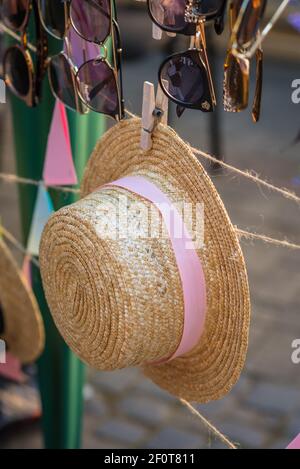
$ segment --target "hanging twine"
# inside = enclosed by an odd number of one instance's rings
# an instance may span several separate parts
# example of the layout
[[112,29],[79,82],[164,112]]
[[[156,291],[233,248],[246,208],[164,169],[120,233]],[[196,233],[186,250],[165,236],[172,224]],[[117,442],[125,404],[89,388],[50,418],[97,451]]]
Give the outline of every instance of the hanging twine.
[[0,225],[0,236],[2,235],[20,252],[24,255],[29,257],[33,264],[37,266],[39,269],[39,263],[36,259],[36,258],[29,254],[24,246],[15,238],[13,234],[6,229],[3,225]]
[[236,228],[236,232],[239,237],[241,238],[245,238],[251,240],[259,240],[264,242],[267,243],[281,247],[286,247],[293,250],[298,250],[300,249],[300,245],[292,243],[286,240],[280,240],[269,237],[268,236],[255,233],[246,231],[238,228]]
[[[187,142],[185,142],[190,148],[193,153],[202,157],[227,169],[232,172],[234,172],[240,176],[248,179],[257,184],[267,188],[272,191],[278,193],[287,199],[295,202],[300,206],[300,199],[297,195],[290,191],[286,189],[278,187],[273,184],[261,179],[258,175],[246,170],[245,171],[228,164],[205,152],[192,146]],[[140,117],[126,109],[125,110],[129,117],[135,118]]]
[[43,185],[47,188],[49,189],[53,189],[58,191],[68,193],[79,194],[81,190],[74,188],[70,187],[56,186],[47,186],[42,182],[44,181],[33,180],[35,179],[24,178],[14,174],[5,173],[1,172],[0,175],[0,179],[5,182],[10,183],[14,183],[24,185],[30,185],[38,187],[38,186]]
[[[292,243],[287,240],[280,240],[267,236],[267,235],[255,233],[248,231],[235,227],[237,235],[241,238],[252,240],[259,240],[263,242],[282,247],[288,248],[294,250],[300,250],[300,245],[298,244]],[[39,186],[40,182],[35,180],[29,179],[21,178],[15,175],[11,174],[0,173],[0,179],[10,182],[20,183],[21,184]],[[57,186],[51,186],[51,188],[64,192],[78,194],[80,191],[77,189],[68,188]],[[4,230],[4,228],[1,229]]]
[[200,420],[209,431],[210,431],[225,444],[228,448],[233,449],[238,449],[235,445],[234,443],[233,443],[220,431],[210,422],[195,408],[187,401],[183,399],[179,399],[182,404],[188,408],[190,412]]

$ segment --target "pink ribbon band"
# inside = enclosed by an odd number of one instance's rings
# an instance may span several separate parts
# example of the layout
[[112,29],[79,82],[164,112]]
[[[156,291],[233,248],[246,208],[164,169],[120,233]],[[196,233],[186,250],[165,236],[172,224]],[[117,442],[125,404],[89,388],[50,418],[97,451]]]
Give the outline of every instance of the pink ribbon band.
[[[171,242],[176,260],[181,280],[184,300],[184,323],[183,332],[179,346],[173,355],[162,361],[165,362],[181,356],[191,351],[198,343],[203,331],[204,327],[206,308],[206,289],[204,273],[200,259],[196,252],[192,239],[187,229],[181,216],[170,200],[160,189],[147,179],[139,176],[127,176],[106,185],[120,187],[143,197],[155,205],[161,214],[168,232],[169,238]],[[181,233],[180,237],[177,233]]]

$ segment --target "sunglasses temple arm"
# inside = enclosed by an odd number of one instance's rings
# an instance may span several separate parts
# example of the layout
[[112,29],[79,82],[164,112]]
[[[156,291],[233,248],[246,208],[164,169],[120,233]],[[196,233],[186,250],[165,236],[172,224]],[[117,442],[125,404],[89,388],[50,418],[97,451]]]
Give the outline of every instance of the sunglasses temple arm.
[[222,6],[221,11],[220,9],[219,16],[216,18],[215,23],[215,30],[218,35],[222,34],[224,27],[226,11],[227,4],[227,0],[224,0]]
[[211,95],[213,104],[216,105],[217,102],[216,97],[213,80],[207,54],[206,43],[206,38],[205,34],[204,23],[200,21],[200,30],[202,45],[203,45],[202,49],[203,57],[206,67],[209,85]]
[[243,19],[244,14],[249,4],[252,0],[243,0],[242,4],[239,11],[236,20],[233,16],[233,10],[231,11],[232,15],[231,20],[233,23],[231,26],[232,29],[230,41],[231,44],[235,44],[237,35],[238,32]]
[[[72,84],[74,92],[75,101],[76,107],[77,112],[82,113],[83,111],[83,105],[80,100],[78,94],[77,84],[76,77],[76,72],[74,73],[71,72]],[[65,51],[69,60],[73,63],[72,56],[72,46],[71,39],[70,41],[71,36],[66,35],[64,39]]]
[[261,101],[262,93],[263,71],[263,52],[261,48],[259,48],[256,52],[256,84],[254,100],[252,110],[252,118],[255,124],[258,121],[260,117]]
[[245,54],[247,58],[252,58],[255,53],[260,46],[262,42],[268,34],[280,17],[290,2],[290,0],[283,0],[282,2],[274,14],[269,22],[265,27],[261,33],[258,33],[257,38],[247,53]]
[[119,27],[117,21],[117,17],[116,13],[115,2],[113,2],[113,12],[114,16],[112,19],[112,44],[114,59],[114,64],[118,74],[119,82],[119,86],[117,86],[119,97],[119,103],[120,107],[119,112],[119,118],[120,120],[124,118],[124,114],[125,110],[124,106],[123,87],[122,63],[122,54],[121,37]]
[[39,11],[38,4],[35,0],[34,2],[32,2],[35,21],[36,35],[36,54],[37,58],[36,63],[35,88],[34,92],[35,96],[36,104],[38,103],[41,97],[42,89],[42,85],[43,79],[47,69],[48,63],[48,42],[46,33],[42,24],[39,20]]

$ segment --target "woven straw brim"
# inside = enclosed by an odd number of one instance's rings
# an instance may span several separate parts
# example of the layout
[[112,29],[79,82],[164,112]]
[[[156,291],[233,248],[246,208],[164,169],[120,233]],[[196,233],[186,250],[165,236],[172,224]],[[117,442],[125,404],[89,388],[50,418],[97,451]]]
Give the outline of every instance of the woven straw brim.
[[43,322],[37,302],[31,289],[18,267],[17,263],[5,243],[0,238],[0,301],[4,318],[4,333],[0,336],[5,342],[8,350],[24,364],[33,362],[41,353],[44,347],[45,338]]
[[204,332],[197,346],[188,354],[165,364],[143,367],[144,373],[162,388],[179,397],[204,403],[221,397],[227,393],[236,382],[244,365],[248,343],[250,312],[250,301],[247,274],[243,257],[235,230],[230,221],[225,208],[212,182],[202,166],[188,147],[171,128],[159,125],[153,133],[153,148],[145,153],[140,147],[141,119],[132,119],[120,123],[106,133],[98,143],[88,163],[82,184],[82,195],[86,196],[102,185],[128,175],[140,175],[149,179],[168,195],[174,204],[183,200],[194,204],[203,202],[204,206],[204,247],[197,250],[203,266],[207,289],[207,312]]

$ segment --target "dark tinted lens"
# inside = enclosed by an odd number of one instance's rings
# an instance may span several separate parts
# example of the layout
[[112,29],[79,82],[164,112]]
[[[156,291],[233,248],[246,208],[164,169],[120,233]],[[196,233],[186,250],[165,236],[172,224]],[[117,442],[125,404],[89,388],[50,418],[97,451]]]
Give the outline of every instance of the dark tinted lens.
[[217,15],[217,14],[221,9],[223,5],[225,0],[201,0],[195,3],[195,8],[196,12],[200,15],[206,16],[206,15],[211,17]]
[[252,43],[256,36],[265,8],[266,0],[250,0],[246,8],[239,30],[237,34],[237,42],[240,47],[248,47]]
[[49,78],[52,89],[54,93],[65,105],[74,110],[77,110],[76,101],[75,76],[67,59],[63,54],[59,54],[51,59],[49,67]]
[[155,20],[159,25],[167,27],[169,29],[180,30],[184,28],[187,24],[184,19],[186,4],[186,0],[149,0],[149,6],[151,14]]
[[231,112],[236,112],[240,111],[248,106],[249,80],[249,61],[235,57],[233,54],[229,53],[226,59],[224,83],[224,110]]
[[90,108],[97,112],[103,113],[114,117],[118,114],[119,110],[117,86],[113,71],[110,68],[104,61],[96,60],[92,61],[89,61],[80,68],[78,74],[80,93],[83,100]]
[[74,28],[69,28],[66,39],[64,42],[64,50],[67,56],[71,58],[73,63],[74,63],[78,69],[86,61],[94,59],[99,56],[99,46],[94,43],[89,42],[85,40],[75,32]]
[[79,34],[87,40],[92,42],[101,43],[106,39],[110,32],[110,0],[72,0],[70,11],[71,20],[74,27]]
[[65,15],[65,11],[64,2],[61,0],[40,0],[39,4],[40,8],[40,14],[43,21],[45,27],[49,33],[58,38],[63,38],[65,31],[65,21],[66,23]]
[[204,91],[205,75],[205,71],[187,54],[179,54],[170,58],[162,67],[160,71],[160,77],[168,81],[169,85],[168,91],[171,96],[183,104],[195,105],[201,100]]
[[27,61],[23,51],[17,47],[13,47],[8,49],[5,55],[4,60],[4,69],[5,81],[8,86],[17,94],[22,97],[26,97],[30,91],[31,73],[29,69]]
[[14,29],[21,29],[24,25],[29,7],[29,0],[3,0],[1,3],[1,17],[5,24]]

